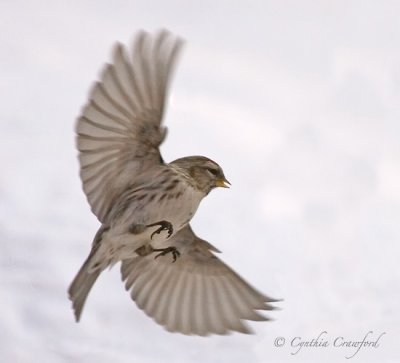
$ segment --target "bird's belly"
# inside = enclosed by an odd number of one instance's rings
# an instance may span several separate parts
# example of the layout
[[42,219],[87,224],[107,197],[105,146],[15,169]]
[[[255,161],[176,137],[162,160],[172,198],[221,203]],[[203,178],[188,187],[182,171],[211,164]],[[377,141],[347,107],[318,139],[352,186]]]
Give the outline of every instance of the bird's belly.
[[196,212],[202,197],[200,193],[196,191],[188,190],[179,198],[175,199],[166,200],[159,204],[156,214],[157,215],[150,217],[155,220],[151,223],[154,223],[160,221],[166,221],[172,224],[174,231],[174,233],[178,231],[190,221]]
[[178,190],[180,196],[175,198],[177,191],[172,196],[168,195],[162,200],[155,198],[150,203],[146,203],[139,205],[133,205],[125,210],[126,211],[115,220],[109,233],[112,237],[109,242],[125,259],[133,256],[136,249],[142,246],[150,243],[155,248],[160,248],[165,247],[168,240],[168,231],[164,230],[157,234],[152,234],[161,227],[156,225],[145,229],[141,232],[137,234],[130,232],[132,226],[136,225],[143,226],[164,221],[171,223],[173,230],[173,234],[177,233],[183,227],[192,219],[204,195],[190,187],[186,187]]

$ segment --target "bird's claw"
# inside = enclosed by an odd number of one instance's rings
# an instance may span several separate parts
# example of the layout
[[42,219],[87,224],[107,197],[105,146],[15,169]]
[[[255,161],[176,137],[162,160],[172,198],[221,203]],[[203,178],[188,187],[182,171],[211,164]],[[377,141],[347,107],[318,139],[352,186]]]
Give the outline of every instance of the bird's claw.
[[159,225],[160,227],[155,231],[151,234],[151,240],[155,234],[160,234],[163,230],[168,231],[168,238],[172,235],[173,231],[173,227],[171,223],[167,221],[161,221],[159,222],[147,225],[147,227],[151,227]]
[[177,249],[176,247],[166,247],[168,248],[160,249],[155,249],[152,251],[162,251],[154,257],[155,259],[159,257],[159,256],[163,256],[169,253],[172,253],[173,258],[173,262],[175,262],[180,255],[180,253]]

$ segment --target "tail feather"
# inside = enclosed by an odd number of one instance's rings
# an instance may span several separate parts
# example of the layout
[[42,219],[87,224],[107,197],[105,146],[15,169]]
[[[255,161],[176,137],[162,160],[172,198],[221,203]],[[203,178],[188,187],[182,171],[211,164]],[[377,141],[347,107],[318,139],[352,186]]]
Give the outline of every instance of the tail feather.
[[93,285],[97,279],[101,272],[101,269],[89,272],[89,268],[93,254],[91,253],[81,268],[71,284],[68,291],[70,300],[72,301],[72,304],[76,321],[79,322],[80,318],[85,302],[90,291]]
[[107,227],[101,226],[94,239],[92,249],[89,255],[77,274],[71,284],[68,290],[69,297],[72,302],[72,304],[76,321],[79,322],[84,305],[86,301],[88,295],[93,285],[105,267],[100,267],[100,266],[96,269],[93,268],[93,261],[97,252],[99,249],[102,236],[103,232],[107,230]]

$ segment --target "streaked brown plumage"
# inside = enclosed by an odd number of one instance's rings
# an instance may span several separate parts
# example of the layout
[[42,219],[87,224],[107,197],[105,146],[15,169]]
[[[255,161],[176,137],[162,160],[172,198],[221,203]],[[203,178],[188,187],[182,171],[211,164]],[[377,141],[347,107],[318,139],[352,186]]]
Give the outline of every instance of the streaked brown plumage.
[[77,142],[83,187],[92,210],[102,224],[94,239],[91,252],[69,288],[69,296],[72,301],[76,319],[79,320],[88,294],[96,279],[106,267],[121,261],[122,277],[136,304],[168,330],[187,334],[206,335],[211,333],[225,334],[232,330],[247,333],[249,329],[242,320],[268,320],[255,311],[274,309],[269,303],[275,301],[257,291],[214,255],[218,250],[209,243],[197,237],[192,230],[189,223],[202,199],[215,187],[227,187],[228,183],[220,166],[204,156],[193,156],[181,158],[165,164],[158,150],[166,135],[166,129],[161,126],[170,77],[183,41],[164,30],[153,35],[143,32],[138,33],[132,55],[119,43],[114,49],[112,63],[105,66],[100,79],[91,90],[89,100],[77,122]]

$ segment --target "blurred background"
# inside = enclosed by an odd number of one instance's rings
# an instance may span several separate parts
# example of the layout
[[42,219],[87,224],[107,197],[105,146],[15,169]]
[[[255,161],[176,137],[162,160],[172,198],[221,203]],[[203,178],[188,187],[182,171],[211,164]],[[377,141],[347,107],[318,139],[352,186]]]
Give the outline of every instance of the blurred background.
[[[378,348],[363,348],[351,359],[366,362],[400,362],[400,312],[399,226],[400,214],[400,3],[396,1],[167,1],[1,1],[0,8],[0,127],[0,303],[0,357],[3,362],[317,362],[345,362],[357,349],[332,347],[334,338],[342,336],[347,341],[360,341],[371,330],[368,340],[376,340],[383,332]],[[129,44],[138,28],[153,31],[164,27],[183,37],[187,43],[175,73],[166,121],[170,133],[161,150],[166,160],[193,154],[203,154],[219,162],[232,184],[231,190],[217,190],[204,200],[193,222],[196,232],[224,252],[220,257],[262,292],[285,301],[277,304],[282,310],[269,313],[274,322],[250,323],[256,334],[201,338],[167,333],[134,305],[120,280],[119,265],[102,274],[90,295],[80,324],[75,324],[66,289],[86,256],[99,223],[90,211],[81,187],[74,138],[74,123],[103,64],[110,59],[111,46],[116,40]],[[330,347],[304,348],[296,354],[290,342],[315,340],[323,330]],[[287,339],[284,348],[273,345],[277,336]]]

